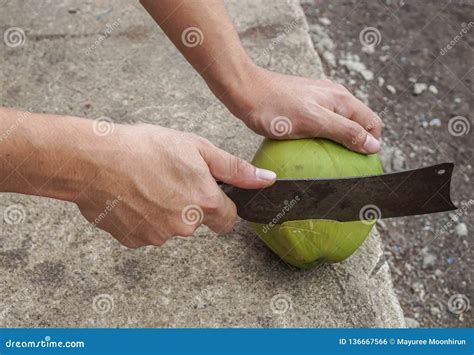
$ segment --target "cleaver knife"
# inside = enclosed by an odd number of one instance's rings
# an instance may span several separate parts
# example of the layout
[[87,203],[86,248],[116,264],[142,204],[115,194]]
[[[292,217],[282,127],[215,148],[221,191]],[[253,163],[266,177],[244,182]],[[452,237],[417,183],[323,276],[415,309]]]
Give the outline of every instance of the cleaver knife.
[[237,212],[240,217],[248,221],[265,224],[271,223],[280,224],[287,221],[311,219],[324,219],[342,221],[375,220],[386,218],[426,214],[453,210],[457,207],[451,202],[450,193],[450,184],[454,163],[444,163],[412,170],[368,176],[327,179],[277,179],[272,186],[261,189],[243,189],[220,182],[220,187],[237,206]]

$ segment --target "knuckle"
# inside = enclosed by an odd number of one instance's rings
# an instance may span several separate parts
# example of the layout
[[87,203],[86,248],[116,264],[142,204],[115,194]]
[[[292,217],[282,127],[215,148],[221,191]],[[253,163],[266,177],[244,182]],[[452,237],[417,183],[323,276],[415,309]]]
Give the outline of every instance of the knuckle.
[[197,226],[196,225],[192,225],[182,224],[177,228],[175,230],[175,235],[181,236],[184,237],[188,237],[193,235],[195,230],[197,229]]
[[155,230],[154,231],[151,227],[141,233],[143,237],[147,243],[147,245],[160,246],[165,242],[159,233]]
[[166,241],[159,237],[158,238],[155,234],[150,241],[149,240],[150,245],[157,246],[162,246],[165,242]]
[[352,97],[352,94],[346,89],[341,85],[342,89],[337,89],[334,93],[336,100],[339,104],[347,104],[351,101]]
[[337,83],[336,85],[335,83],[335,88],[341,92],[345,94],[348,94],[349,92],[349,90],[342,84]]
[[239,176],[245,174],[248,168],[248,163],[244,160],[240,158],[236,157],[237,158],[231,159],[231,166],[230,170],[232,175],[235,176]]
[[329,79],[325,78],[321,79],[319,79],[318,82],[324,85],[332,85],[333,83],[333,81]]
[[123,238],[123,239],[118,241],[124,246],[130,249],[136,249],[142,246],[144,246],[140,243],[138,243],[133,240],[134,239],[128,238]]
[[364,138],[366,134],[364,130],[360,127],[354,124],[350,124],[345,128],[344,137],[344,142],[347,146],[352,147],[356,147],[361,146],[364,142]]
[[217,192],[213,192],[205,195],[201,198],[200,205],[203,210],[206,214],[212,214],[219,210],[222,206],[223,200],[222,194]]
[[198,135],[193,133],[189,133],[190,137],[191,140],[195,142],[196,142],[197,145],[205,148],[210,146],[213,144],[208,140]]
[[233,215],[229,217],[228,221],[226,221],[221,229],[220,233],[227,233],[231,232],[235,224],[237,219],[237,215],[235,214],[233,214]]

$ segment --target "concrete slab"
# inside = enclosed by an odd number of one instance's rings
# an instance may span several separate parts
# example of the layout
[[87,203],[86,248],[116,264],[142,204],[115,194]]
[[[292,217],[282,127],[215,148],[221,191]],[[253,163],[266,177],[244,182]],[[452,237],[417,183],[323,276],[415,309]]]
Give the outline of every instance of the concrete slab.
[[[49,199],[11,194],[0,194],[0,216],[13,204],[23,213],[21,223],[10,225],[1,220],[0,267],[3,276],[0,282],[0,316],[2,326],[19,327],[343,327],[404,327],[403,315],[393,290],[387,264],[383,261],[379,235],[375,231],[357,252],[345,262],[311,271],[299,271],[287,266],[268,250],[244,222],[240,222],[232,235],[220,237],[201,227],[194,238],[176,238],[161,248],[126,250],[101,230],[89,231],[87,223],[74,205]],[[228,151],[247,159],[251,158],[261,139],[229,114],[214,98],[200,78],[180,55],[139,5],[125,0],[116,1],[106,0],[83,3],[63,0],[52,3],[32,2],[3,2],[0,16],[1,32],[14,25],[25,31],[25,44],[12,48],[0,43],[0,104],[42,112],[69,114],[92,118],[107,116],[117,122],[145,122],[196,132]],[[246,48],[261,65],[283,72],[318,77],[323,76],[321,63],[311,44],[303,12],[296,1],[233,1],[226,2]],[[112,32],[101,40],[101,35],[111,26]]]

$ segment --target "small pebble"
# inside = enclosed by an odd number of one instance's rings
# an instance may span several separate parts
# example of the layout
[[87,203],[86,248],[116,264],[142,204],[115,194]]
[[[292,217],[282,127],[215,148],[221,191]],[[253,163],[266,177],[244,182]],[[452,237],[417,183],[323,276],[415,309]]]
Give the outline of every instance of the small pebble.
[[405,158],[402,151],[400,149],[396,148],[395,148],[393,152],[392,161],[392,167],[394,171],[399,171],[403,170],[406,164],[405,163]]
[[390,93],[395,94],[396,94],[396,90],[394,86],[390,85],[387,85],[386,88]]
[[423,93],[427,88],[428,87],[427,84],[423,83],[415,83],[413,92],[415,95],[419,95]]
[[319,17],[319,22],[323,23],[322,24],[327,26],[331,24],[330,18],[329,20],[327,17],[321,17],[320,19]]
[[438,94],[438,90],[434,85],[430,85],[428,89],[430,92],[436,95]]
[[448,257],[447,260],[448,264],[451,265],[454,263],[455,259],[452,257]]
[[430,308],[430,311],[431,315],[439,317],[441,313],[440,309],[438,307],[434,307],[434,306]]
[[439,127],[441,126],[441,120],[437,118],[433,119],[432,119],[429,124],[430,126]]
[[405,317],[405,321],[407,328],[418,328],[420,327],[420,323],[415,319],[410,317]]
[[458,97],[454,98],[454,100],[455,103],[460,103],[461,101],[462,100]]
[[465,237],[468,235],[468,231],[467,226],[465,223],[460,223],[456,225],[455,230],[456,233],[458,237]]
[[363,52],[369,54],[373,54],[375,51],[374,46],[363,46],[362,49]]
[[378,77],[378,83],[379,87],[382,87],[384,85],[385,81],[386,80],[382,77]]
[[425,269],[426,269],[434,266],[436,261],[436,255],[429,253],[427,253],[423,258],[422,266],[424,270]]

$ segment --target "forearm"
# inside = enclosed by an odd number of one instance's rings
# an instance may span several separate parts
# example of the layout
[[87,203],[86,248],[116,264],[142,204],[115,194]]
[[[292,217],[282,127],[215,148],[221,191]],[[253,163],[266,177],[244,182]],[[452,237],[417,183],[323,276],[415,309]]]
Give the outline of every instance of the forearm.
[[256,68],[242,46],[237,33],[227,13],[222,0],[200,0],[186,1],[164,0],[141,0],[142,4],[188,61],[204,79],[215,95],[222,100],[227,100],[223,96],[239,95],[243,87],[252,81],[252,77]]
[[105,142],[93,132],[92,121],[78,118],[33,113],[4,108],[0,108],[0,192],[12,192],[42,196],[72,201],[76,199],[81,190],[91,182],[97,174],[97,169],[92,157],[99,154]]

